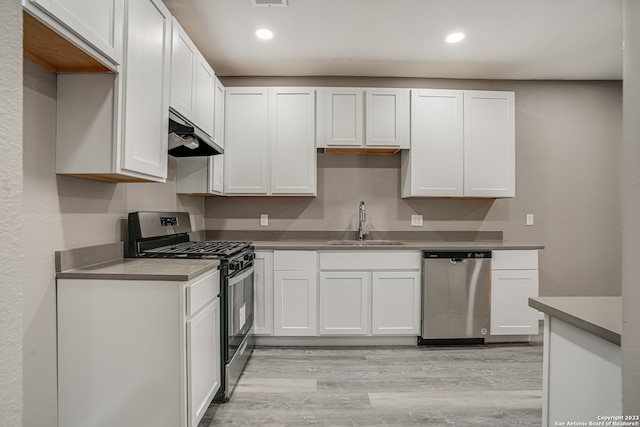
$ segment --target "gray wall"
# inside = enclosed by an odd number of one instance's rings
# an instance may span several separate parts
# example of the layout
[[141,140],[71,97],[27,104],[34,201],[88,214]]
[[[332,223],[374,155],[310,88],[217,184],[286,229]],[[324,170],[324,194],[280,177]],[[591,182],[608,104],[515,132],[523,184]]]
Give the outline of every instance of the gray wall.
[[23,271],[24,312],[24,426],[45,427],[55,426],[57,421],[56,397],[56,378],[55,283],[54,251],[58,250],[119,241],[125,239],[126,213],[137,210],[182,210],[190,212],[196,229],[202,229],[204,224],[204,203],[201,198],[175,195],[175,159],[169,158],[169,178],[167,184],[153,183],[117,184],[55,175],[56,76],[33,62],[24,60],[24,178],[22,224],[23,228],[22,239],[25,250]]
[[0,133],[0,146],[2,154],[0,181],[0,426],[22,426],[22,410],[23,406],[22,393],[22,356],[23,352],[22,335],[23,322],[22,317],[23,300],[22,295],[22,267],[21,223],[19,217],[22,201],[22,58],[22,10],[21,3],[16,1],[2,1],[0,5],[0,82]]
[[640,215],[640,132],[640,3],[634,0],[625,0],[623,8],[624,12],[624,44],[624,143],[622,152],[623,234],[622,244],[623,248],[622,283],[623,309],[622,358],[623,404],[623,412],[627,415],[640,415],[640,311],[637,306],[640,299],[640,227],[638,221]]
[[[516,91],[516,198],[494,200],[400,199],[400,156],[320,154],[318,158],[318,196],[314,198],[208,198],[205,207],[207,229],[246,230],[266,229],[259,226],[259,214],[266,213],[270,215],[269,230],[353,230],[357,228],[357,205],[361,199],[367,203],[368,219],[373,230],[502,230],[507,241],[544,244],[546,248],[540,254],[540,295],[620,295],[621,211],[619,176],[622,123],[622,86],[620,82],[511,81],[479,81],[360,78],[222,78],[227,86],[259,85],[419,87]],[[423,214],[424,228],[411,228],[409,222],[411,213]],[[534,213],[535,226],[525,226],[525,213]]]

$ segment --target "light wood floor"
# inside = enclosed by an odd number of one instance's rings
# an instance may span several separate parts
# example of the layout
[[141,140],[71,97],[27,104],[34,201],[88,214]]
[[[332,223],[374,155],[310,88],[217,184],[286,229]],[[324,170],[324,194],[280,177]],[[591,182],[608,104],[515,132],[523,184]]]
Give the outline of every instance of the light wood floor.
[[198,427],[223,425],[270,426],[509,426],[541,426],[542,364],[542,346],[540,340],[527,344],[507,344],[461,347],[313,348],[256,348],[231,401],[224,404],[212,404]]

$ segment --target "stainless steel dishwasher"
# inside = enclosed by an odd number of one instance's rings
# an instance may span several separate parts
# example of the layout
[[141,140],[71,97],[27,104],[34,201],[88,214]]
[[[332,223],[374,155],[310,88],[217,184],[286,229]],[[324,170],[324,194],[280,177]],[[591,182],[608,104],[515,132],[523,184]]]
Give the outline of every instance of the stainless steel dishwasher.
[[491,251],[424,251],[422,284],[423,290],[422,336],[418,340],[419,344],[483,343],[485,336],[489,333],[490,319],[491,255]]

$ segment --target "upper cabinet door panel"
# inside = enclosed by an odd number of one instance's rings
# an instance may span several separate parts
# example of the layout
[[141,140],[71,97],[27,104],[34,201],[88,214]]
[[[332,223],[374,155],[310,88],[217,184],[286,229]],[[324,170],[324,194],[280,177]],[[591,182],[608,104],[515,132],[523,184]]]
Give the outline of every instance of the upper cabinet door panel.
[[271,161],[271,194],[315,194],[316,189],[315,138],[315,91],[311,89],[269,89],[269,122]]
[[225,177],[224,182],[226,194],[264,194],[268,193],[267,130],[267,90],[263,88],[227,88],[225,103]]
[[225,102],[225,88],[218,78],[214,76],[215,87],[214,96],[214,140],[220,147],[224,148],[224,134]]
[[215,84],[215,76],[214,71],[202,55],[199,52],[197,56],[196,79],[196,92],[195,97],[196,101],[195,116],[195,124],[207,134],[213,137],[214,131],[214,106]]
[[326,89],[325,94],[326,140],[326,146],[359,146],[363,145],[363,95],[364,91],[359,89]]
[[464,126],[465,130],[464,143],[465,181],[465,195],[477,197],[515,197],[515,119],[514,92],[471,91],[465,93]]
[[161,0],[139,0],[128,2],[127,48],[124,78],[124,97],[125,112],[123,120],[123,168],[153,176],[167,178],[168,116],[169,98],[168,94],[170,65],[171,15]]
[[409,89],[367,89],[366,94],[366,130],[365,137],[367,146],[379,146],[405,148],[409,148],[409,93]]
[[83,0],[27,0],[45,10],[87,42],[118,64],[122,64],[122,57],[124,0],[87,1]]
[[411,163],[413,196],[443,196],[450,197],[463,195],[463,102],[462,92],[458,91],[438,90],[413,90],[411,101]]
[[194,83],[196,76],[197,57],[198,52],[191,40],[175,18],[172,18],[172,42],[171,65],[170,106],[181,114],[188,118],[194,117],[196,105],[194,89]]

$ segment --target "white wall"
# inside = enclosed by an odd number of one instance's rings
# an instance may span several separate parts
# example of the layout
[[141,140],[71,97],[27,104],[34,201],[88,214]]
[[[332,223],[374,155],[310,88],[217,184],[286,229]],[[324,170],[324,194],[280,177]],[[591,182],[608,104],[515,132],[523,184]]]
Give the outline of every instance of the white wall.
[[166,184],[145,183],[117,184],[55,175],[56,80],[56,76],[33,62],[24,60],[24,203],[22,211],[23,231],[21,238],[25,249],[24,266],[24,425],[31,427],[52,427],[57,423],[56,394],[55,270],[53,253],[57,250],[120,241],[125,238],[127,212],[139,210],[183,210],[192,213],[195,229],[202,229],[204,204],[201,198],[177,197],[175,193],[175,161],[171,157],[169,163],[169,178]]
[[623,235],[622,291],[623,301],[622,367],[623,395],[623,412],[627,415],[640,415],[640,311],[638,307],[640,300],[640,224],[638,220],[640,216],[640,55],[640,3],[635,0],[625,0],[623,8],[624,19],[624,141],[622,153]]
[[[206,229],[265,230],[259,225],[259,213],[269,213],[269,230],[357,230],[357,203],[362,199],[367,203],[368,220],[372,228],[378,230],[417,230],[410,226],[410,214],[417,213],[424,216],[424,230],[502,230],[507,241],[546,245],[540,256],[540,293],[545,296],[566,295],[620,295],[621,219],[621,200],[619,186],[619,175],[622,126],[622,90],[620,82],[526,81],[474,81],[382,78],[222,78],[227,86],[260,85],[421,87],[465,89],[507,90],[516,92],[516,198],[494,200],[400,199],[400,156],[352,155],[320,155],[318,159],[318,197],[311,198],[211,198],[206,201]],[[525,226],[525,213],[534,213],[535,226]]]
[[19,216],[22,200],[22,73],[22,8],[20,2],[14,1],[8,2],[2,1],[0,5],[0,82],[0,148],[2,153],[0,181],[0,426],[22,426],[22,356],[23,352],[22,335],[22,309],[23,305],[22,290],[22,275],[20,229],[21,224]]

